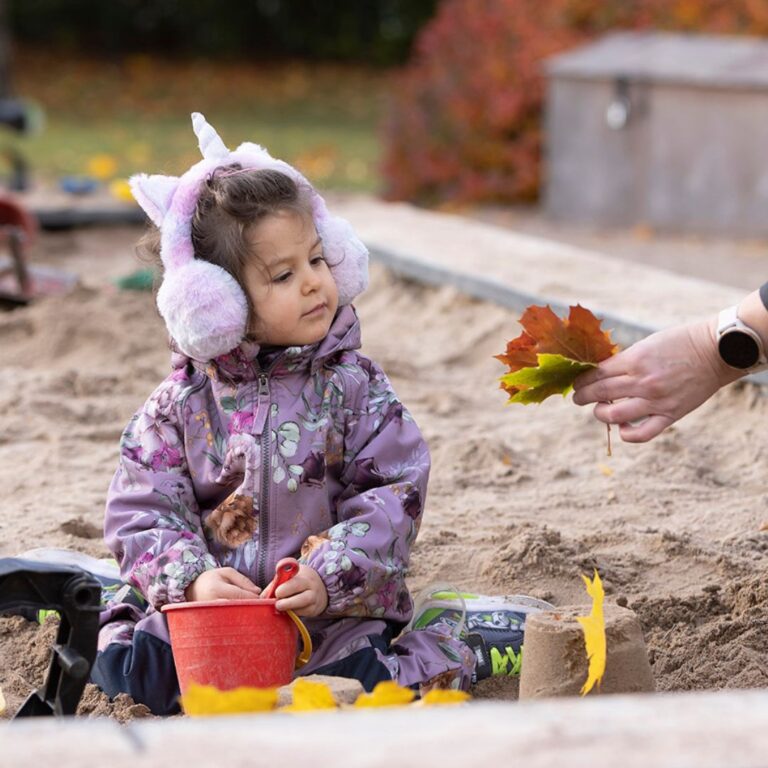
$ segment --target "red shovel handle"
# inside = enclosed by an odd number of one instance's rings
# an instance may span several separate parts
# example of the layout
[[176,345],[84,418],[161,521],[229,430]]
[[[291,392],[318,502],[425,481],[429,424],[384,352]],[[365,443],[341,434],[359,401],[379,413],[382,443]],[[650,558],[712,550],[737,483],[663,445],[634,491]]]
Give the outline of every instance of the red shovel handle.
[[266,600],[272,598],[277,587],[294,577],[299,572],[299,563],[293,559],[287,559],[279,564],[277,568],[275,577],[267,586],[260,596]]

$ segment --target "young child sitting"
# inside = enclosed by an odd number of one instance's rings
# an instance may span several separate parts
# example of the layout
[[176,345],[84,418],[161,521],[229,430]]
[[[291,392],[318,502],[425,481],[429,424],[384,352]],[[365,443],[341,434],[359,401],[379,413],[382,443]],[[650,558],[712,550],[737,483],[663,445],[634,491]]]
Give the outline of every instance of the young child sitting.
[[277,609],[292,609],[306,621],[315,651],[302,672],[358,678],[367,691],[382,679],[423,690],[438,685],[467,689],[476,664],[474,650],[442,621],[401,634],[414,608],[404,577],[424,506],[430,462],[425,440],[381,369],[358,351],[361,329],[351,302],[367,285],[367,251],[346,221],[330,215],[322,198],[298,171],[249,142],[230,152],[201,114],[192,115],[203,159],[179,177],[139,175],[130,180],[134,196],[157,228],[144,244],[157,253],[164,277],[156,299],[171,338],[173,370],[131,420],[122,436],[120,462],[108,493],[105,540],[120,565],[123,579],[147,598],[147,608],[114,600],[104,613],[92,679],[111,697],[123,691],[158,714],[178,712],[178,688],[162,605],[185,601],[255,598],[270,581],[281,558],[300,557],[299,574],[276,590]]

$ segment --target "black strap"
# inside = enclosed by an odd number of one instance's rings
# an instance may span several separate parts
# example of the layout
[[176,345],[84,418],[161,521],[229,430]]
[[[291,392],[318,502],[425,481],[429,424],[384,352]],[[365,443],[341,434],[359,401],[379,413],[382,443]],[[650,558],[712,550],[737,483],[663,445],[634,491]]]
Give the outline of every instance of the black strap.
[[766,309],[768,310],[768,282],[762,285],[759,290],[759,294],[762,302]]

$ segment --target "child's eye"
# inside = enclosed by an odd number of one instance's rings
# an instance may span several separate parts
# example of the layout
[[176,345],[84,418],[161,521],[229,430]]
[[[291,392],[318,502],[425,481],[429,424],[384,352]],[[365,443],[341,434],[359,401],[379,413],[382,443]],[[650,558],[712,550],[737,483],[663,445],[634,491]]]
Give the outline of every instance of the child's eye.
[[278,283],[285,283],[290,277],[292,273],[289,271],[276,276],[278,277],[273,278],[273,282]]
[[316,265],[320,263],[325,262],[325,258],[323,254],[316,254],[311,257],[310,262],[312,265]]

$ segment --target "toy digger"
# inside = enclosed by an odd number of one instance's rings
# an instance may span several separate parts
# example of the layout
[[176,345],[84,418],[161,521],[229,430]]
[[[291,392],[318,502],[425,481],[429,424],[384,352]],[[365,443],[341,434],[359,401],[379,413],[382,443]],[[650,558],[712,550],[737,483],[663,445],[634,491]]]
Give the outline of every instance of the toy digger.
[[61,619],[45,682],[38,690],[32,692],[13,717],[74,715],[86,684],[96,654],[101,593],[101,585],[93,576],[77,567],[51,564],[17,558],[0,558],[0,614],[36,613],[40,609],[58,610]]

